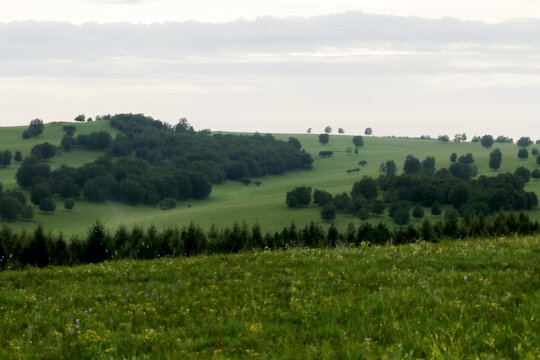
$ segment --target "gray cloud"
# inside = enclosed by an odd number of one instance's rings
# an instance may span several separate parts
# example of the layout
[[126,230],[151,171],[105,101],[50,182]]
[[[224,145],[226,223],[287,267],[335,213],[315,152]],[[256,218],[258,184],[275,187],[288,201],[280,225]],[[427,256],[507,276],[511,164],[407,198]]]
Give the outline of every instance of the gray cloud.
[[413,17],[373,15],[360,12],[346,13],[305,18],[283,18],[265,17],[250,21],[242,20],[217,24],[196,22],[168,23],[146,25],[123,23],[87,23],[80,26],[61,22],[13,22],[0,24],[0,76],[133,77],[183,75],[187,74],[228,75],[246,74],[276,76],[376,76],[392,74],[423,74],[452,72],[539,73],[540,44],[540,20],[528,20],[491,24],[448,18],[436,20]]

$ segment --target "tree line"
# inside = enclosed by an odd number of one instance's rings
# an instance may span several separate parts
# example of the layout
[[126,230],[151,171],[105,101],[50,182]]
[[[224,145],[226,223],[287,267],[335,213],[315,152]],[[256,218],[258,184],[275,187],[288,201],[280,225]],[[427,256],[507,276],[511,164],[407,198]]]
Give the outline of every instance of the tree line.
[[309,205],[312,201],[321,208],[321,219],[326,220],[334,220],[337,211],[355,215],[364,221],[371,215],[382,215],[387,208],[390,215],[398,225],[408,224],[411,213],[416,218],[422,218],[424,214],[424,207],[430,207],[433,215],[441,214],[441,205],[452,205],[458,215],[473,214],[487,215],[502,210],[530,210],[538,205],[538,196],[533,192],[527,192],[523,189],[531,176],[529,170],[519,167],[514,174],[509,173],[499,174],[493,177],[481,176],[476,179],[471,179],[476,173],[473,156],[469,153],[458,157],[454,153],[452,157],[455,162],[448,169],[444,168],[435,171],[435,157],[428,157],[422,161],[409,154],[404,161],[402,174],[397,175],[397,166],[392,159],[380,165],[380,176],[376,179],[366,176],[359,181],[355,182],[350,192],[333,195],[326,191],[305,186],[297,187],[286,194],[285,203],[290,207],[301,207]]
[[432,242],[437,242],[443,239],[461,239],[471,237],[493,237],[517,234],[522,235],[537,234],[540,230],[540,224],[530,220],[526,213],[498,213],[489,217],[469,215],[460,220],[454,217],[434,223],[427,220],[417,227],[411,225],[392,229],[382,223],[375,225],[363,223],[358,226],[351,224],[341,233],[333,224],[327,229],[313,222],[301,228],[293,224],[276,232],[263,234],[259,225],[235,224],[231,227],[220,229],[213,226],[207,231],[193,224],[180,228],[170,228],[159,231],[153,226],[145,230],[140,227],[127,228],[122,226],[113,233],[107,232],[102,224],[97,223],[91,227],[85,236],[73,236],[67,242],[62,234],[54,235],[45,232],[41,226],[37,227],[33,233],[17,233],[4,226],[0,231],[0,269],[14,269],[29,265],[43,267],[51,265],[72,265],[122,259],[152,259],[165,257],[194,256],[200,254],[219,254],[268,249],[272,250],[299,247],[313,248],[381,244],[407,244],[422,240]]
[[24,159],[16,175],[17,182],[20,186],[31,190],[37,187],[48,188],[50,195],[58,195],[64,198],[75,198],[82,195],[88,201],[99,202],[114,200],[132,204],[154,205],[167,200],[162,208],[171,208],[171,201],[206,198],[211,193],[212,185],[221,183],[227,179],[245,182],[247,178],[282,173],[290,170],[311,168],[313,160],[310,154],[306,153],[298,139],[292,137],[287,141],[276,140],[271,134],[246,136],[226,134],[212,134],[207,130],[196,132],[186,119],[181,119],[175,127],[141,114],[119,114],[105,118],[122,133],[112,139],[109,133],[104,131],[74,136],[75,126],[64,126],[65,135],[61,144],[67,151],[74,146],[81,146],[96,150],[106,150],[106,155],[93,162],[76,168],[64,165],[53,172],[46,161],[56,154],[56,147],[48,143],[35,145],[30,156]]

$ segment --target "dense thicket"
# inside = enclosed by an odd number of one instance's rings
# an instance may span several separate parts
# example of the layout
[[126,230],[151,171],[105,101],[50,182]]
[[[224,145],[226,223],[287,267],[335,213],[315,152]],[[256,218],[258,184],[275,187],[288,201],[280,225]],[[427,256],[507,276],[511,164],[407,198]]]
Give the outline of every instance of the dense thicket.
[[420,240],[436,242],[442,239],[458,239],[470,237],[491,237],[514,234],[527,235],[540,232],[540,223],[531,221],[525,213],[498,213],[492,216],[467,216],[460,220],[454,217],[450,217],[444,221],[432,223],[427,220],[417,227],[411,225],[392,229],[381,223],[374,225],[363,223],[357,227],[351,223],[342,233],[332,224],[328,230],[312,222],[301,229],[293,224],[273,234],[267,233],[263,235],[260,227],[235,224],[230,228],[219,230],[213,226],[207,231],[193,224],[182,228],[170,228],[159,232],[154,226],[145,230],[139,227],[132,228],[120,227],[112,234],[106,231],[99,222],[92,226],[84,237],[73,237],[66,242],[62,235],[53,235],[45,233],[40,225],[33,233],[16,233],[4,226],[0,231],[0,269],[21,267],[28,264],[42,267],[50,265],[69,265],[127,258],[132,259],[150,259],[177,256],[192,256],[200,254],[234,253],[245,250],[280,249],[295,247],[326,247],[379,244],[406,244]]
[[107,200],[115,200],[133,204],[143,203],[154,206],[164,199],[186,200],[190,198],[201,199],[211,194],[212,184],[220,183],[227,179],[236,180],[273,174],[280,174],[289,170],[311,167],[312,157],[301,149],[301,145],[297,139],[292,138],[287,142],[277,140],[271,135],[242,136],[218,134],[210,135],[209,131],[195,132],[184,118],[174,127],[143,115],[121,114],[110,117],[110,124],[122,132],[113,141],[107,132],[78,135],[76,139],[66,134],[62,143],[66,149],[75,145],[107,151],[107,156],[78,168],[65,166],[53,171],[37,157],[29,157],[24,160],[17,174],[17,181],[22,187],[31,188],[41,184],[49,188],[53,193],[68,199],[82,195],[88,201],[101,202]]

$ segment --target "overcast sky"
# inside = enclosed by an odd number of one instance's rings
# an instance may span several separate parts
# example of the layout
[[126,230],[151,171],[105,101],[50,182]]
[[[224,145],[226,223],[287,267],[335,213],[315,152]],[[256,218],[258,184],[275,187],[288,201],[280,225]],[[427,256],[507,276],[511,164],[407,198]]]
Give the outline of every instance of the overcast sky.
[[540,3],[535,0],[463,0],[293,1],[198,0],[194,1],[146,0],[53,0],[1,0],[0,9],[0,125],[26,124],[38,116],[46,121],[71,120],[79,113],[90,115],[124,112],[141,112],[171,123],[184,116],[197,128],[241,131],[303,132],[309,127],[320,132],[325,125],[345,128],[347,133],[358,133],[370,125],[378,135],[452,134],[465,131],[470,135],[487,133],[540,138],[540,41]]

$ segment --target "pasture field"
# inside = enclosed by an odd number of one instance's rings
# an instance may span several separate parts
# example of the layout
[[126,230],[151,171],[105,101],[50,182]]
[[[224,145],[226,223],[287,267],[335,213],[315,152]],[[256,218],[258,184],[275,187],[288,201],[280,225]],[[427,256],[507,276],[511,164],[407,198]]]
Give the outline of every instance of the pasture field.
[[243,254],[170,258],[148,261],[121,261],[74,267],[28,268],[24,270],[0,272],[0,359],[220,359],[243,358],[288,359],[536,359],[540,351],[540,237],[509,237],[496,239],[474,239],[433,244],[422,242],[409,245],[326,249],[297,249]]
[[[359,154],[347,153],[345,149],[353,147],[351,135],[331,135],[329,144],[323,146],[318,141],[318,134],[275,134],[276,138],[286,140],[291,136],[298,137],[305,150],[314,156],[313,170],[289,172],[280,176],[261,177],[262,186],[245,186],[238,182],[228,181],[220,185],[214,185],[210,197],[201,201],[193,200],[179,203],[177,209],[165,211],[142,205],[133,206],[109,201],[102,204],[90,203],[79,198],[73,211],[64,211],[61,198],[57,198],[57,211],[53,214],[44,214],[36,208],[33,221],[17,221],[8,224],[11,228],[28,231],[34,229],[37,223],[43,224],[50,231],[71,235],[85,232],[90,224],[98,220],[113,230],[121,224],[128,226],[136,225],[165,227],[186,225],[193,222],[204,227],[214,224],[218,226],[229,226],[236,222],[258,223],[266,233],[279,230],[293,222],[300,226],[320,219],[319,208],[314,205],[301,209],[288,209],[285,204],[285,193],[297,186],[304,185],[329,191],[334,194],[350,191],[353,183],[365,175],[378,177],[380,164],[387,160],[394,160],[400,169],[406,156],[411,154],[422,160],[427,156],[435,156],[437,168],[450,166],[450,153],[455,152],[459,155],[472,152],[480,174],[495,175],[488,167],[489,150],[482,148],[479,143],[457,143],[409,139],[364,137],[365,146],[360,149]],[[19,150],[28,155],[32,145],[45,141],[60,145],[62,134],[62,124],[47,124],[43,135],[26,141],[20,137],[24,127],[0,128],[0,149]],[[512,172],[519,166],[524,166],[532,170],[537,167],[534,157],[522,161],[517,158],[518,147],[514,144],[495,144],[503,153],[502,167],[498,172]],[[102,156],[102,152],[74,149],[70,152],[60,151],[60,155],[50,161],[52,167],[57,167],[64,163],[73,166],[81,165]],[[78,124],[76,134],[105,130],[117,133],[106,121]],[[4,169],[0,169],[0,180],[7,189],[16,186],[14,178],[18,165],[15,163]],[[349,223],[359,224],[360,220],[350,215],[339,214],[334,222],[342,230]],[[540,197],[540,181],[532,180],[526,187],[526,191],[535,191]],[[369,163],[354,175],[347,174],[346,170],[359,167],[359,160],[365,160]],[[370,222],[392,223],[388,216],[371,217]],[[335,152],[331,158],[319,158],[318,153],[322,150],[331,150]],[[540,219],[540,209],[530,212],[531,219]]]

